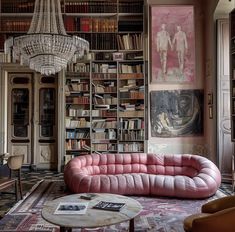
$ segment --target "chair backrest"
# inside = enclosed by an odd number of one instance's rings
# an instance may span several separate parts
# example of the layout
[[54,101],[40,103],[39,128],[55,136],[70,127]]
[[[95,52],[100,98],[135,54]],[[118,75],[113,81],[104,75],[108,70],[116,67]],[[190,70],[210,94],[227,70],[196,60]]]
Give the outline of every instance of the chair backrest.
[[24,158],[24,154],[20,154],[22,155],[10,155],[7,160],[7,164],[8,166],[11,170],[15,170],[20,169],[23,163]]

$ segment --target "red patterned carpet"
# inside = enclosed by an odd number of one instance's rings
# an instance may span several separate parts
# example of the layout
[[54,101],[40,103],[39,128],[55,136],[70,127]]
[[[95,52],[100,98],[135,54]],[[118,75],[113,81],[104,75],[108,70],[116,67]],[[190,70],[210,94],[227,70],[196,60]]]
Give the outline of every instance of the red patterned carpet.
[[[59,232],[58,227],[48,223],[42,219],[40,214],[44,203],[54,199],[69,194],[65,191],[65,187],[63,181],[42,181],[34,187],[30,193],[21,201],[16,204],[6,215],[0,222],[0,232],[16,232],[14,231],[23,232],[29,231],[46,232]],[[208,199],[202,200],[183,200],[171,198],[141,197],[133,197],[141,203],[144,209],[141,213],[135,220],[135,232],[183,232],[183,220],[186,216],[200,211],[201,205],[210,200],[224,196],[219,190],[216,195]],[[73,232],[84,232],[88,231],[97,232],[128,232],[128,222],[119,224],[94,230],[78,229],[73,229]]]

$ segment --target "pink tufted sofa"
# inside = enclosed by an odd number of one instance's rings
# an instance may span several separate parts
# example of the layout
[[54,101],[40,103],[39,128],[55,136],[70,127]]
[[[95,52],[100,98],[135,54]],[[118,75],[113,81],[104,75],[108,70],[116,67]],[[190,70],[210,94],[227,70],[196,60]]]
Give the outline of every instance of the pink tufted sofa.
[[221,181],[221,176],[219,171],[215,164],[209,160],[203,157],[195,155],[185,154],[162,155],[158,154],[134,153],[130,154],[104,154],[100,155],[96,154],[75,157],[65,166],[64,175],[64,179],[67,186],[73,193],[94,192],[103,192],[127,195],[148,195],[165,196],[187,198],[205,198],[214,194],[220,185]]

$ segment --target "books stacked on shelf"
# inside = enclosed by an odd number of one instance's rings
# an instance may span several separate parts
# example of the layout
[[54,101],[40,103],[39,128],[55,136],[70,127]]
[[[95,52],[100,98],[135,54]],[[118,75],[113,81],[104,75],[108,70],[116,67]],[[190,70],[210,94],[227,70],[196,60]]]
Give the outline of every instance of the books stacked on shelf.
[[122,142],[124,143],[119,143],[118,146],[118,152],[143,152],[144,150],[144,145],[145,144],[136,142],[128,143]]
[[119,12],[122,13],[143,13],[143,2],[142,0],[136,1],[132,1],[122,0],[120,1],[119,2]]
[[121,118],[120,119],[120,129],[131,130],[135,130],[144,129],[144,120],[140,118],[125,119]]
[[117,36],[117,40],[118,50],[142,50],[143,48],[143,36],[144,35],[135,33],[133,34],[128,34],[130,33],[122,35],[118,34]]
[[104,80],[108,79],[107,80],[111,79],[115,79],[117,78],[117,74],[115,73],[93,73],[92,75],[92,79],[95,80]]
[[75,32],[73,31],[90,32],[116,32],[117,30],[117,21],[116,19],[104,18],[90,18],[82,17],[84,18],[70,16],[66,16],[64,23],[66,30],[66,31],[70,31]]
[[104,140],[106,141],[103,141],[103,143],[101,143],[102,141],[97,142],[96,144],[95,140],[92,145],[92,151],[97,152],[95,153],[112,152],[117,152],[117,144],[113,143],[110,143],[109,139],[108,141]]
[[144,140],[144,130],[137,130],[139,131],[133,130],[122,130],[120,136],[120,140],[123,141],[133,141]]
[[93,50],[117,50],[117,44],[116,37],[116,33],[107,33],[103,32],[105,33],[93,33],[90,40],[89,39],[90,45],[90,49]]
[[16,20],[15,18],[7,18],[5,19],[1,19],[1,26],[0,30],[3,31],[9,32],[16,31],[28,31],[29,27],[30,27],[31,19],[20,19]]
[[108,110],[92,110],[92,117],[116,117],[117,115],[117,110],[115,109],[112,110],[112,109]]
[[78,140],[68,139],[66,142],[66,150],[90,150],[90,148],[88,144],[85,143],[88,141],[81,139],[82,140]]
[[[84,130],[74,131],[70,130],[69,132],[67,129],[66,134],[66,139],[86,139],[90,138],[90,131],[88,130],[86,130],[82,129]],[[81,129],[80,127],[79,129]]]
[[84,93],[84,95],[76,96],[67,96],[66,99],[66,104],[89,104],[90,102],[90,97],[85,95]]
[[16,0],[12,1],[6,0],[2,0],[1,5],[1,9],[2,13],[32,13],[34,9],[34,0]]
[[117,138],[117,134],[115,129],[111,129],[99,128],[93,128],[92,139],[97,140],[116,140]]
[[65,11],[68,13],[113,13],[117,12],[117,6],[116,1],[109,1],[104,3],[103,1],[81,1],[77,2],[73,1],[66,1],[65,4]]
[[134,74],[141,73],[142,75],[143,71],[143,65],[142,63],[140,64],[120,64],[119,69],[119,73],[136,73]]
[[116,74],[117,72],[117,66],[116,64],[102,63],[93,63],[92,66],[92,72],[99,73],[112,73]]
[[77,73],[75,74],[79,76],[77,77],[81,77],[88,78],[90,77],[90,64],[88,63],[74,63],[70,62],[67,67],[67,71]]
[[117,119],[115,118],[109,118],[107,119],[94,119],[92,122],[92,128],[96,129],[97,127],[97,129],[102,128],[117,128]]
[[73,108],[69,108],[68,110],[68,114],[66,115],[73,117],[81,117],[88,116],[86,117],[90,116],[90,110],[81,109],[77,108],[79,109]]

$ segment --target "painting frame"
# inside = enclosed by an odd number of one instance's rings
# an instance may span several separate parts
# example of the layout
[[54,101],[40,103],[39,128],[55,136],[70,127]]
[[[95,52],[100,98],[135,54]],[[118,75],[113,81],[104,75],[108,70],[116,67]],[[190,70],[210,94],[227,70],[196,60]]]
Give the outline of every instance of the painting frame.
[[150,66],[151,84],[193,84],[195,81],[196,73],[196,67],[195,63],[196,58],[195,51],[195,10],[193,5],[151,5],[149,9],[150,13],[150,34],[149,38],[150,50]]

